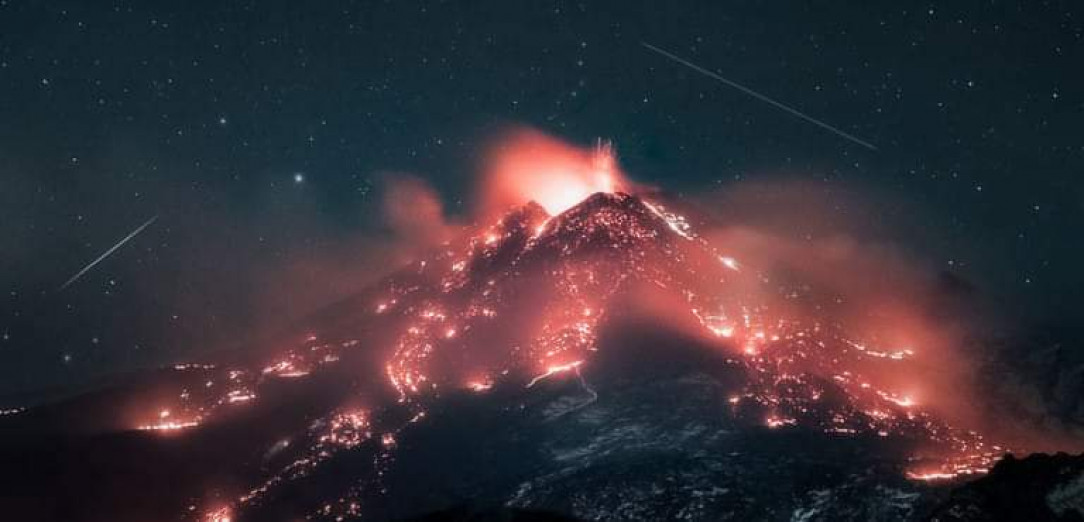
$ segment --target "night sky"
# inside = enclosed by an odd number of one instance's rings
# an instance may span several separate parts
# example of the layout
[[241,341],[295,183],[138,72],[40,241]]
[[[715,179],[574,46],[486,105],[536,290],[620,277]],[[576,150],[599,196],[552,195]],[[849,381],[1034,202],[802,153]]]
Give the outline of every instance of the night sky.
[[[950,272],[978,288],[984,302],[1023,325],[1084,321],[1078,297],[1084,289],[1084,129],[1084,5],[1077,1],[887,2],[546,2],[95,2],[0,0],[0,395],[79,386],[93,379],[229,348],[356,291],[389,265],[379,250],[392,233],[381,217],[383,182],[406,172],[426,180],[442,194],[449,214],[466,214],[482,144],[501,125],[524,124],[581,145],[611,138],[628,175],[681,199],[756,179],[802,178],[821,201],[858,190],[891,202],[852,216],[849,197],[838,200],[839,222],[862,219],[881,241],[899,245],[933,269]],[[645,49],[642,41],[661,47],[878,146],[868,150]],[[76,282],[59,289],[76,272],[154,215],[159,219]]]

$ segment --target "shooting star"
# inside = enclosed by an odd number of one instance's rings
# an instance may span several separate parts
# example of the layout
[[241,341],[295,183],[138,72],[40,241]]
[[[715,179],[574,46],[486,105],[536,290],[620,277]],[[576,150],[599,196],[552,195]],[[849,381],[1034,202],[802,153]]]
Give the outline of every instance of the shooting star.
[[63,290],[78,280],[90,270],[152,224],[158,219],[158,215],[155,215],[130,233],[103,253],[97,258],[79,271],[58,288],[58,292]]
[[646,42],[640,42],[644,47],[669,59],[692,69],[704,75],[719,81],[757,99],[769,104],[788,113],[820,127],[848,140],[874,151],[878,150],[874,145],[868,142],[812,117],[786,105],[754,91],[742,85],[727,79],[718,74],[693,63],[667,51]]

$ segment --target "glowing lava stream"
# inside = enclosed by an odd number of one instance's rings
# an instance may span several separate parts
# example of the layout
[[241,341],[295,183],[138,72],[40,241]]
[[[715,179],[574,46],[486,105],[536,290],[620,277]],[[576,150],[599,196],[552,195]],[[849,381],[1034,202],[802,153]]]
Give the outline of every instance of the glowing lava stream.
[[557,374],[574,371],[578,374],[578,369],[583,363],[582,359],[579,361],[574,361],[570,363],[561,365],[556,365],[548,367],[545,372],[531,379],[526,386],[528,388],[532,387],[539,381],[550,377]]

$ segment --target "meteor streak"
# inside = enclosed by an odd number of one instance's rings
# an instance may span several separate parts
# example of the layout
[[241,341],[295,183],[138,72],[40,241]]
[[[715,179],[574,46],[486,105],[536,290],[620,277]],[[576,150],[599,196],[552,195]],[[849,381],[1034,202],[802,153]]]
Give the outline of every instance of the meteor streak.
[[58,292],[63,290],[78,280],[86,273],[117,250],[122,246],[144,230],[159,218],[156,214],[103,253],[97,258],[79,271],[58,288]]
[[833,133],[850,141],[874,151],[878,150],[873,144],[856,137],[824,122],[816,119],[733,81],[727,79],[716,73],[695,64],[676,55],[646,42],[640,42],[644,47],[669,59],[692,69],[704,75],[719,81],[744,93]]

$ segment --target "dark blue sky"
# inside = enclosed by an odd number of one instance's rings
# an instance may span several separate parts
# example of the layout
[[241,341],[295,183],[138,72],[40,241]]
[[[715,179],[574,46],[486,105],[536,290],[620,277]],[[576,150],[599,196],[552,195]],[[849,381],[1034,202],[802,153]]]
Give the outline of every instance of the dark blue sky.
[[[379,218],[381,180],[391,172],[409,172],[433,183],[454,213],[467,205],[480,146],[496,126],[519,122],[584,145],[600,137],[612,139],[630,176],[681,196],[783,174],[822,186],[820,200],[858,188],[897,201],[861,218],[885,225],[867,230],[976,285],[991,305],[1023,322],[1081,320],[1080,308],[1071,304],[1083,289],[1084,141],[1084,7],[1078,2],[1011,1],[922,3],[756,2],[647,3],[637,2],[94,2],[0,0],[0,392],[44,388],[203,353],[280,324],[354,289],[349,270],[386,232]],[[647,51],[640,42],[656,44],[879,146],[869,151]],[[154,214],[160,220],[72,286],[56,291],[73,273]]]

